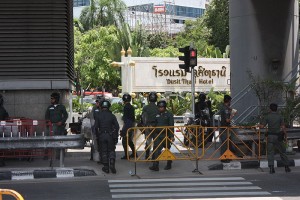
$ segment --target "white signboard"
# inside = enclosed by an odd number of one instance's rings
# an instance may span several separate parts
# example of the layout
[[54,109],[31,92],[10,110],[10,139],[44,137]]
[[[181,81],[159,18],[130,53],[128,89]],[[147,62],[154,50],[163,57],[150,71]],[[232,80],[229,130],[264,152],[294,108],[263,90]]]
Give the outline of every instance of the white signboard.
[[[171,92],[191,91],[191,73],[188,73],[181,69],[179,69],[179,64],[182,64],[182,61],[179,61],[178,58],[150,58],[152,57],[144,58],[132,57],[130,60],[135,62],[135,66],[129,70],[131,75],[121,78],[132,78],[132,82],[128,88],[130,92],[148,92],[153,91],[160,92],[173,91]],[[209,91],[213,87],[215,91],[230,91],[230,70],[229,59],[198,58],[198,65],[194,68],[195,72],[195,92],[204,92]]]

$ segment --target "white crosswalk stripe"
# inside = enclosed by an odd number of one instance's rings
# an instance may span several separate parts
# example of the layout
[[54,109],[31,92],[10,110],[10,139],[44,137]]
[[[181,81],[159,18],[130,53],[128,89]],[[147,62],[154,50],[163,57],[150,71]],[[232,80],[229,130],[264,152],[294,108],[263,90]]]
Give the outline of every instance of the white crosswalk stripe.
[[230,177],[208,178],[202,177],[204,178],[179,178],[157,179],[147,179],[125,180],[110,180],[108,181],[112,198],[124,199],[127,198],[172,198],[170,197],[179,198],[184,198],[192,197],[190,198],[203,197],[221,197],[236,196],[240,197],[269,196],[271,193],[264,191],[259,187],[254,185],[250,182],[241,177]]

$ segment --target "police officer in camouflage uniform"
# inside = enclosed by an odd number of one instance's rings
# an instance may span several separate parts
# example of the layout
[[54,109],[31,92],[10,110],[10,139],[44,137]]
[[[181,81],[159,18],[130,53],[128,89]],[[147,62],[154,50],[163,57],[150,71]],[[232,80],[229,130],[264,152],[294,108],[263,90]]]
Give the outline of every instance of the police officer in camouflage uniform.
[[[6,110],[3,105],[4,101],[2,94],[0,94],[0,119],[1,121],[6,120],[9,118],[8,112]],[[0,167],[5,166],[5,163],[4,158],[0,158]]]
[[116,155],[115,151],[115,147],[118,142],[118,139],[119,125],[115,115],[109,110],[110,106],[111,106],[109,101],[105,100],[101,102],[101,113],[100,111],[98,118],[97,116],[97,121],[95,124],[95,128],[98,140],[99,145],[100,143],[101,149],[101,153],[102,161],[104,166],[102,169],[105,173],[109,173],[109,169],[110,169],[112,173],[116,173],[115,163]]
[[124,124],[121,131],[120,130],[120,135],[122,138],[122,143],[124,151],[124,156],[120,158],[123,159],[127,159],[128,154],[127,143],[128,140],[128,144],[131,149],[132,153],[129,157],[133,158],[136,156],[135,147],[133,141],[133,134],[134,134],[133,130],[129,131],[127,136],[127,133],[128,129],[134,127],[135,121],[135,110],[133,106],[131,104],[131,96],[127,93],[123,95],[122,99],[124,103],[123,114],[123,118]]
[[[266,115],[260,127],[264,127],[268,124],[267,141],[267,151],[268,165],[270,169],[270,174],[271,174],[275,173],[274,164],[274,160],[275,148],[279,152],[281,159],[285,167],[285,171],[287,172],[291,172],[291,170],[289,167],[289,161],[286,154],[285,153],[285,149],[283,145],[283,140],[286,139],[286,132],[283,118],[277,111],[278,105],[274,103],[271,103],[269,109],[270,107],[270,113]],[[282,133],[281,131],[282,128]]]
[[[149,103],[149,104],[143,107],[141,118],[141,122],[143,126],[150,127],[154,127],[156,124],[156,115],[159,113],[158,108],[156,104],[157,100],[157,96],[156,92],[150,92],[148,97]],[[151,129],[146,129],[145,132],[145,140],[146,138],[145,151],[146,149],[145,159],[148,159],[151,149],[151,144],[153,139],[153,135],[154,134],[150,135],[151,131]]]
[[[157,159],[161,153],[162,148],[168,149],[172,148],[171,147],[171,143],[170,140],[174,142],[174,136],[168,129],[167,136],[166,133],[161,128],[157,128],[155,132],[155,139],[153,149],[154,152],[152,158],[153,160]],[[158,111],[159,109],[159,114],[156,115],[156,125],[157,127],[168,126],[174,126],[174,119],[173,114],[166,110],[167,105],[166,101],[162,100],[157,103]],[[153,164],[149,169],[155,171],[159,171],[159,162],[154,160]],[[167,170],[171,169],[172,160],[167,160],[167,166],[163,169]]]

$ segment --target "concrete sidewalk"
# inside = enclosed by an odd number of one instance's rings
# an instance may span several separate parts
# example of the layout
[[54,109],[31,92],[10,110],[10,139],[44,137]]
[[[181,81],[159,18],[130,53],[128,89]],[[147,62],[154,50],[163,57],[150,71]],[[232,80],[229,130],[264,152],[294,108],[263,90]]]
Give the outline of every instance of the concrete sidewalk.
[[[53,167],[50,167],[50,161],[42,158],[35,158],[31,161],[24,159],[6,159],[6,166],[0,168],[0,180],[20,180],[27,179],[50,178],[81,177],[79,176],[97,176],[104,179],[125,179],[131,177],[139,178],[140,177],[145,178],[192,177],[204,174],[227,173],[230,169],[230,172],[244,170],[245,172],[250,171],[267,168],[266,160],[256,161],[249,161],[245,160],[241,161],[232,161],[229,163],[221,163],[220,161],[216,160],[209,161],[203,160],[198,161],[198,171],[196,170],[197,166],[196,161],[182,160],[174,161],[171,170],[165,170],[163,169],[166,164],[166,161],[160,161],[160,171],[156,172],[149,170],[149,166],[151,166],[151,162],[140,162],[135,164],[134,162],[120,159],[123,155],[122,146],[118,143],[117,150],[117,155],[116,164],[117,174],[107,174],[101,171],[103,165],[90,160],[90,148],[86,147],[81,150],[75,150],[69,149],[66,155],[63,168],[59,167],[59,160],[54,160]],[[290,165],[296,167],[300,165],[300,152],[296,151],[294,155],[288,155],[291,161]],[[274,167],[283,167],[279,160]],[[279,155],[276,155],[276,159],[280,160]],[[267,169],[263,171],[269,171]]]

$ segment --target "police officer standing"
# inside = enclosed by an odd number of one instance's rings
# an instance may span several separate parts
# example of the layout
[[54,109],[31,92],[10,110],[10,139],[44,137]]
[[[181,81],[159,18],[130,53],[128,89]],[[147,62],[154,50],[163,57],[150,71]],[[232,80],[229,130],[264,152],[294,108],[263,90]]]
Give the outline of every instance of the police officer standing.
[[[168,129],[167,136],[166,133],[161,128],[157,128],[155,132],[155,139],[154,143],[153,150],[155,150],[152,157],[153,160],[157,159],[161,153],[162,148],[168,149],[172,148],[171,147],[171,143],[170,140],[174,142],[174,136]],[[166,110],[167,105],[166,101],[162,100],[157,103],[158,111],[159,109],[159,114],[156,115],[156,125],[157,127],[166,126],[174,126],[174,119],[173,114]],[[158,161],[154,161],[152,166],[148,169],[155,171],[159,171],[159,163]],[[166,165],[164,169],[167,170],[171,169],[172,160],[168,160]]]
[[[3,120],[7,120],[9,116],[7,111],[6,110],[3,105],[4,104],[4,100],[2,94],[0,94],[0,118],[1,122]],[[0,160],[0,167],[5,166],[5,163],[4,158],[1,157]]]
[[279,153],[282,161],[285,167],[285,171],[287,172],[291,172],[291,170],[289,167],[289,161],[286,154],[285,153],[285,149],[283,145],[284,138],[285,140],[286,138],[286,131],[284,122],[283,118],[277,111],[278,105],[274,103],[271,103],[269,107],[270,109],[270,113],[266,115],[263,121],[260,126],[262,128],[268,125],[267,140],[267,151],[268,165],[270,169],[270,174],[271,174],[275,173],[274,164],[274,158],[275,150],[278,150]]
[[[68,118],[68,114],[64,105],[59,104],[60,96],[60,94],[56,92],[53,92],[51,95],[51,105],[49,106],[48,107],[45,114],[45,119],[50,121],[52,123],[52,127],[53,135],[64,135],[65,133],[65,124]],[[56,150],[56,158],[59,159],[59,150]],[[46,155],[44,158],[47,159]]]
[[[142,110],[141,121],[142,125],[148,127],[154,127],[156,124],[156,118],[157,114],[159,114],[158,108],[156,104],[157,100],[157,96],[156,92],[150,92],[148,97],[149,103],[148,105],[144,106]],[[145,159],[148,159],[149,155],[150,155],[152,139],[153,139],[153,135],[151,135],[151,130],[149,129],[145,129],[145,140],[146,138],[145,151],[146,149]]]
[[[97,98],[95,102],[95,106],[93,106],[90,117],[91,126],[92,130],[92,135],[93,145],[91,147],[91,156],[90,160],[93,160],[93,153],[94,153],[97,148],[98,152],[99,152],[100,148],[101,149],[98,143],[97,142],[95,128],[95,122],[98,120],[96,120],[101,110],[100,105],[100,99],[97,95]],[[101,163],[101,157],[99,157],[99,163]],[[100,152],[99,155],[101,155]]]
[[131,149],[132,153],[130,156],[133,159],[136,153],[134,144],[132,140],[133,140],[133,134],[134,134],[133,130],[129,131],[127,136],[127,133],[128,129],[134,127],[135,119],[135,110],[133,106],[131,104],[131,96],[127,93],[123,95],[122,99],[124,103],[123,114],[123,118],[124,124],[121,131],[120,130],[120,135],[122,138],[122,143],[124,151],[124,156],[120,158],[123,159],[127,159],[128,154],[127,143],[128,140],[128,144]]
[[95,127],[98,140],[99,145],[100,144],[101,148],[100,152],[101,152],[102,161],[104,166],[102,169],[105,173],[109,173],[109,169],[110,169],[112,173],[116,173],[115,163],[116,155],[115,150],[115,146],[118,142],[118,138],[119,126],[118,122],[114,114],[109,110],[110,106],[111,106],[109,101],[105,100],[101,102],[101,111],[98,116],[97,118],[97,122],[95,123]]

